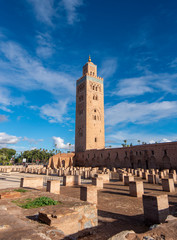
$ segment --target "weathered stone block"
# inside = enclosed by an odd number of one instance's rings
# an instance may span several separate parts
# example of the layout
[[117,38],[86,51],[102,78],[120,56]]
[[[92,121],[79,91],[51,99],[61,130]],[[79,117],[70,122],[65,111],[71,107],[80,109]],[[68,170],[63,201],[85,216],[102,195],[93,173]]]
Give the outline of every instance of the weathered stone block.
[[88,186],[84,185],[86,186],[81,186],[80,191],[80,198],[82,201],[86,201],[90,203],[97,204],[97,189],[98,191],[97,187],[93,186],[94,185]]
[[74,176],[64,176],[63,179],[63,186],[74,186]]
[[27,187],[32,188],[43,187],[43,178],[41,177],[33,177],[35,178],[31,177],[33,178],[21,178],[20,188],[21,187]]
[[129,186],[129,182],[132,181],[134,181],[134,176],[124,176],[124,184],[125,186]]
[[120,173],[119,176],[119,180],[123,182],[124,184],[124,178],[126,175],[126,173]]
[[174,173],[169,173],[169,177],[171,180],[172,178],[175,183],[176,181],[176,174]]
[[148,183],[155,184],[155,174],[149,174],[148,177]]
[[103,183],[105,183],[109,182],[110,176],[109,178],[109,174],[95,174],[95,177],[102,178],[103,179]]
[[143,196],[142,195],[144,194],[144,189],[143,182],[141,181],[130,181],[129,184],[130,196],[137,197],[139,198]]
[[142,175],[142,179],[148,180],[148,177],[149,173],[145,172],[143,172]]
[[174,182],[173,179],[169,179],[166,178],[162,179],[162,185],[163,191],[170,192],[174,192],[175,190]]
[[96,186],[98,188],[103,189],[103,179],[101,178],[92,178],[92,185]]
[[137,177],[142,177],[142,172],[143,171],[139,170],[137,172]]
[[81,175],[77,175],[75,176],[74,177],[74,185],[81,185]]
[[152,194],[154,195],[148,194],[144,194],[143,197],[144,218],[147,224],[152,224],[163,223],[169,214],[169,210],[168,197],[165,193],[165,195],[158,195]]
[[51,180],[53,181],[49,180],[47,182],[47,187],[46,191],[52,193],[56,194],[60,194],[60,181],[58,180]]

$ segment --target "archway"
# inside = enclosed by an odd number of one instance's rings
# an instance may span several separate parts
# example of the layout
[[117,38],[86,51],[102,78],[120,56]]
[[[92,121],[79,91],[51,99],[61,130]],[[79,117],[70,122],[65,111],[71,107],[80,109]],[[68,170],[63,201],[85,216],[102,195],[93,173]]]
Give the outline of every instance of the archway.
[[146,169],[150,169],[149,168],[148,160],[145,161],[146,165]]
[[62,160],[62,167],[65,167],[65,160]]
[[163,168],[166,169],[170,169],[171,167],[170,159],[166,154],[163,158]]
[[138,160],[138,168],[142,168],[142,165],[141,160]]

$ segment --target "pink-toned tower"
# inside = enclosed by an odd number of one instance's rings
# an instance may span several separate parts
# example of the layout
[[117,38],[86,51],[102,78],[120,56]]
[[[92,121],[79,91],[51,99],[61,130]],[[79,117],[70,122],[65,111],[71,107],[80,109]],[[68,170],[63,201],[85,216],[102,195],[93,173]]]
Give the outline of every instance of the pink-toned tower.
[[105,146],[104,123],[104,93],[103,78],[97,76],[97,65],[93,64],[89,55],[89,60],[83,67],[83,73],[82,77],[77,80],[76,95],[76,116],[75,139],[75,152],[79,152],[91,149],[103,149]]

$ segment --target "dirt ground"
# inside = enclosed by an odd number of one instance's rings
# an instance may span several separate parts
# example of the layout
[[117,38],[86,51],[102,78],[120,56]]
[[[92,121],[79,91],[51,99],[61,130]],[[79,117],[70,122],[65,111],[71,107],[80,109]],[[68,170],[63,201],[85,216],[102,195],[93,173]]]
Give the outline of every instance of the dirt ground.
[[[132,239],[142,239],[142,236],[155,236],[154,234],[159,236],[158,240],[162,239],[169,240],[177,239],[177,230],[173,232],[174,227],[169,231],[171,225],[163,229],[157,228],[145,234],[150,228],[144,224],[142,199],[129,196],[129,187],[123,185],[123,182],[112,180],[110,183],[104,184],[104,188],[98,191],[98,214],[99,224],[97,227],[80,232],[80,237],[75,237],[76,239],[93,240],[105,240],[122,231],[128,230],[132,230],[137,233],[136,238]],[[0,200],[0,239],[5,240],[40,240],[38,239],[54,240],[65,239],[63,235],[57,230],[37,221],[37,215],[38,213],[36,209],[30,210],[21,209],[14,204],[11,199],[6,200]],[[74,198],[80,200],[80,187],[67,187],[61,186],[61,196],[65,199]],[[145,193],[153,193],[164,194],[161,184],[150,184],[144,181],[144,185]],[[169,198],[170,214],[177,217],[177,187],[176,192],[172,194],[168,194]],[[30,190],[29,192],[23,193],[23,197],[26,198],[31,197],[31,195],[36,196],[42,195],[51,196],[56,199],[56,195],[45,192],[45,187],[42,191],[34,190]],[[0,180],[0,189],[1,187],[4,180]],[[19,177],[17,183],[22,175],[18,174]],[[92,181],[87,181],[89,185]],[[7,191],[7,189],[3,189],[2,191]],[[9,231],[8,231],[4,228],[9,228]],[[9,234],[4,234],[5,231]],[[7,186],[10,186],[9,182]]]

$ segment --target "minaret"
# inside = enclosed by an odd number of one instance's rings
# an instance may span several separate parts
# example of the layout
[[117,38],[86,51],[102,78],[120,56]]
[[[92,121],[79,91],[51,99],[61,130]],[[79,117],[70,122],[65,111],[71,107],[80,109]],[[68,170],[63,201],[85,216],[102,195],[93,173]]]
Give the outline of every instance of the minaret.
[[83,67],[83,73],[82,77],[77,80],[76,95],[76,116],[75,139],[75,152],[85,151],[91,149],[102,149],[105,147],[104,124],[104,95],[103,78],[97,76],[97,66],[91,62],[90,55],[88,61]]

